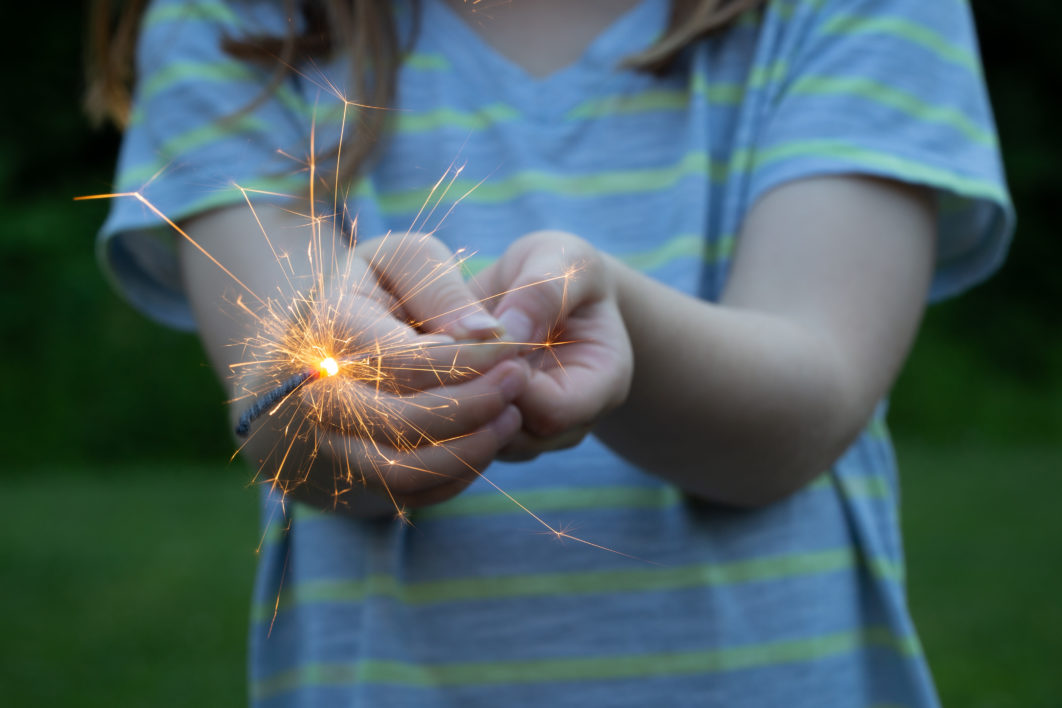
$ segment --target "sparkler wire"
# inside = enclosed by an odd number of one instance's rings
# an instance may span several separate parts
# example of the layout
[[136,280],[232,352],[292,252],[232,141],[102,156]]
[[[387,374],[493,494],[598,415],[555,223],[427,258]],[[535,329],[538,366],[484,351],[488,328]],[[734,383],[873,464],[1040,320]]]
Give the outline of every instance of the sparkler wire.
[[311,369],[295,374],[276,387],[261,395],[257,399],[240,417],[235,430],[236,434],[241,437],[246,437],[251,424],[270,409],[278,402],[292,393],[306,382],[321,377],[321,371]]

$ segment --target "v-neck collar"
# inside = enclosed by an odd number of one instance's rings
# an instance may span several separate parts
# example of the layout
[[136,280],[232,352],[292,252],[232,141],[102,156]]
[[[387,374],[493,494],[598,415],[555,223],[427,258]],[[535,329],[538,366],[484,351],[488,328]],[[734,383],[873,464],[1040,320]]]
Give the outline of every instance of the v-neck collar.
[[642,0],[617,18],[598,34],[574,62],[556,71],[541,77],[534,76],[521,66],[496,50],[443,0],[424,0],[422,31],[429,31],[436,37],[434,49],[445,55],[465,80],[481,84],[483,90],[498,98],[516,104],[525,114],[546,116],[564,112],[590,95],[593,87],[614,74],[623,58],[648,47],[665,28],[668,3],[664,0]]

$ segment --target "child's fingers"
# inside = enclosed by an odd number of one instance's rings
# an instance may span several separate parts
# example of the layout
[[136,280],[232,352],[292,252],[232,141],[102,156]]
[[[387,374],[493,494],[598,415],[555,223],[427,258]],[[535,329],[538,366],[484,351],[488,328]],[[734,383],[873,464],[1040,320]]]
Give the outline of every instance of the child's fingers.
[[462,276],[460,265],[452,252],[438,239],[428,234],[406,234],[401,236],[388,235],[361,245],[371,253],[368,263],[385,287],[396,299],[399,306],[415,321],[418,328],[428,332],[442,332],[459,339],[480,339],[497,336],[501,328],[499,323],[482,305]]
[[467,281],[467,285],[478,300],[486,309],[492,312],[496,309],[498,302],[505,294],[505,285],[500,282],[500,261],[494,261],[475,274]]
[[519,342],[536,343],[545,341],[551,331],[561,326],[570,312],[582,305],[603,297],[603,288],[600,258],[592,246],[573,236],[557,232],[539,232],[525,237],[514,247],[516,251],[508,263],[503,264],[498,275],[504,277],[508,283],[506,292],[499,299],[494,312],[503,326],[506,339]]
[[561,435],[574,428],[580,428],[594,421],[606,410],[611,407],[615,385],[611,377],[598,375],[598,372],[586,370],[579,366],[571,365],[563,373],[556,377],[543,372],[536,372],[529,387],[516,402],[523,412],[525,428],[539,438],[549,438]]
[[525,429],[517,432],[506,446],[501,449],[498,454],[498,459],[509,462],[522,462],[531,460],[543,453],[571,448],[581,443],[592,430],[593,425],[589,423],[570,428],[556,435],[545,437],[536,435]]
[[307,329],[328,334],[320,339],[331,344],[320,351],[321,357],[332,356],[344,371],[360,379],[370,377],[387,388],[398,387],[409,391],[443,385],[485,372],[502,360],[516,355],[517,349],[510,343],[496,341],[471,341],[457,342],[447,334],[422,335],[407,323],[395,318],[396,306],[388,307],[380,300],[390,296],[377,290],[376,297],[350,297],[332,294],[329,299],[316,305],[314,310],[303,314],[310,325]]
[[353,438],[331,431],[320,432],[321,446],[330,450],[333,456],[347,457],[341,462],[352,475],[363,480],[367,486],[392,499],[399,505],[421,505],[436,502],[454,495],[479,476],[520,427],[522,418],[515,406],[508,405],[493,420],[468,434],[433,445],[410,450],[398,449],[363,439]]
[[516,401],[524,415],[526,429],[540,437],[546,438],[561,435],[574,428],[580,428],[595,421],[625,400],[629,387],[629,380],[622,371],[586,367],[572,362],[561,372],[535,372],[525,392]]
[[540,437],[553,437],[595,421],[607,412],[625,401],[629,392],[633,363],[630,345],[618,307],[612,301],[601,301],[585,307],[570,321],[572,342],[558,345],[544,354],[554,356],[556,365],[534,370],[527,388],[516,402],[524,414],[526,429]]
[[469,433],[489,423],[503,413],[506,407],[526,389],[530,372],[523,362],[513,361],[500,364],[484,376],[473,378],[463,383],[415,392],[409,395],[395,395],[377,388],[369,378],[360,381],[348,376],[338,376],[313,382],[301,391],[303,404],[308,407],[312,420],[321,427],[333,429],[347,436],[366,439],[397,450],[410,450],[437,445]]
[[451,385],[482,374],[495,368],[500,362],[513,357],[523,349],[515,343],[500,341],[446,341],[443,335],[429,335],[421,337],[422,344],[412,346],[403,351],[395,351],[384,356],[380,364],[392,378],[397,391],[410,393],[420,390]]
[[372,378],[379,383],[409,391],[440,386],[483,373],[501,361],[518,354],[518,348],[510,343],[497,341],[456,341],[447,334],[422,335],[407,324],[396,319],[392,312],[375,299],[351,299],[345,302],[340,300],[338,306],[325,305],[326,311],[319,315],[325,321],[320,328],[331,333],[332,347],[320,355],[333,357],[346,372],[355,374],[355,378]]
[[476,478],[476,477],[453,480],[414,494],[401,494],[392,496],[392,500],[399,509],[416,509],[441,503],[446,501],[456,496],[470,485]]
[[400,352],[420,343],[417,332],[407,324],[396,319],[393,308],[389,308],[376,299],[368,297],[335,297],[323,304],[324,311],[320,314],[332,335],[336,349],[332,354],[341,357],[361,354],[378,356],[393,352]]

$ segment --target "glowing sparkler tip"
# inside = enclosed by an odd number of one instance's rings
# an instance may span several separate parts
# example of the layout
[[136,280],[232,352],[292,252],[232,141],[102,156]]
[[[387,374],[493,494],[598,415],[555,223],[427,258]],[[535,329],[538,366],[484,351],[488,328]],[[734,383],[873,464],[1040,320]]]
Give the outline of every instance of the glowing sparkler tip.
[[333,357],[327,357],[320,362],[319,367],[324,375],[330,377],[336,375],[339,370],[339,365]]

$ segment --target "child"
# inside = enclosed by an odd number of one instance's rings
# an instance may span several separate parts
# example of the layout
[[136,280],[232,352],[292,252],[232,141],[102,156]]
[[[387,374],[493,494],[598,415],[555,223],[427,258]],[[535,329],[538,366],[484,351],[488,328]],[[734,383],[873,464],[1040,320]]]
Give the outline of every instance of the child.
[[[344,106],[328,87],[357,87],[361,102],[398,109],[358,111],[350,151],[359,176],[345,203],[357,220],[356,279],[319,282],[315,296],[341,314],[344,330],[424,340],[569,341],[529,357],[497,344],[477,364],[483,375],[381,394],[405,416],[400,431],[381,432],[376,418],[355,431],[322,399],[330,382],[306,385],[291,406],[316,407],[319,455],[284,507],[277,493],[263,492],[263,519],[274,530],[262,551],[251,630],[250,695],[255,705],[930,706],[938,702],[905,605],[897,484],[883,401],[906,355],[926,300],[952,295],[986,277],[1001,261],[1013,225],[968,8],[957,0],[595,1],[518,0],[485,10],[453,0],[415,2],[307,2],[295,13],[280,2],[155,2],[141,21],[134,108],[119,165],[118,190],[139,189],[229,270],[227,275],[133,200],[117,201],[100,239],[103,261],[133,302],[169,325],[197,329],[223,381],[241,354],[226,344],[257,335],[256,322],[224,304],[251,291],[271,295],[311,276],[305,221],[276,197],[259,198],[254,216],[233,184],[289,193],[307,180],[289,161],[337,144]],[[271,418],[254,431],[244,455],[272,476],[295,439]],[[433,238],[401,237],[454,159],[466,166],[449,190],[433,197],[448,214]],[[467,286],[452,270],[423,289],[411,285],[463,247],[484,265]],[[476,475],[490,463],[489,480],[522,502],[549,527],[619,552],[543,536],[540,522]],[[335,487],[335,468],[366,477],[367,489]],[[346,254],[346,238],[327,233],[323,253]],[[456,403],[442,416],[425,409],[441,395]]]

